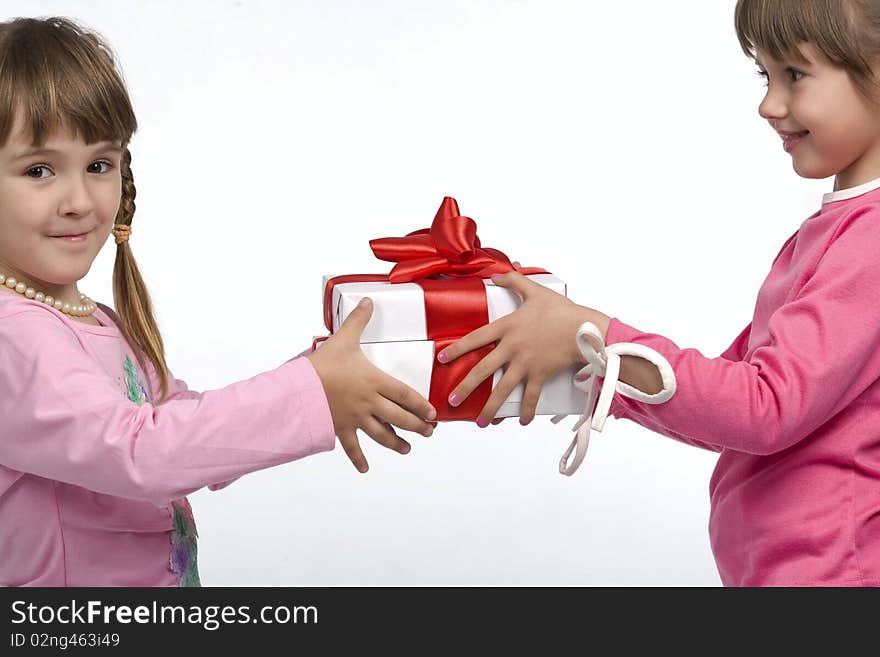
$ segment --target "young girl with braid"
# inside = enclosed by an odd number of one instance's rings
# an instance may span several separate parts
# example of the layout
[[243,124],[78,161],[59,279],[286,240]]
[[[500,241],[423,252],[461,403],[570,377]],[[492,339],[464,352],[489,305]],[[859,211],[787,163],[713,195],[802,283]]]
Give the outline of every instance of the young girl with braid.
[[[366,300],[322,347],[307,357],[295,357],[273,370],[204,394],[190,390],[169,371],[145,284],[140,275],[131,249],[135,191],[128,144],[138,125],[111,50],[98,35],[65,18],[19,18],[0,25],[0,425],[0,586],[197,586],[196,529],[186,495],[205,486],[215,491],[244,474],[334,448],[336,435],[359,472],[368,470],[355,433],[359,428],[381,444],[404,455],[411,448],[390,425],[430,436],[435,411],[418,393],[372,366],[359,350],[359,336],[372,311]],[[78,286],[112,232],[116,251],[113,279],[114,311],[79,292]]]
[[768,88],[758,109],[801,177],[815,179],[834,177],[834,187],[783,245],[757,295],[753,318],[721,354],[712,358],[546,290],[514,272],[502,275],[496,282],[517,292],[525,299],[516,312],[474,332],[437,355],[444,363],[493,341],[498,345],[460,382],[451,404],[466,398],[483,379],[502,367],[506,370],[477,420],[484,427],[513,385],[526,380],[521,422],[531,422],[542,382],[559,369],[586,362],[581,383],[601,392],[584,414],[574,462],[560,466],[569,475],[582,457],[590,427],[600,429],[607,414],[629,420],[665,436],[720,453],[710,484],[709,538],[724,585],[831,585],[880,586],[880,194],[880,0],[738,0],[734,25],[743,51],[754,60]]

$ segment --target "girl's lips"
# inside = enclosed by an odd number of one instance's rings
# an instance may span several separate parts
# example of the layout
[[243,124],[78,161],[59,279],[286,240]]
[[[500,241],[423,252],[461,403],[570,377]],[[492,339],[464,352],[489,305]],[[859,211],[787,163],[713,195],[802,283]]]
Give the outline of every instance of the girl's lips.
[[84,242],[87,238],[88,233],[84,233],[77,235],[59,236],[55,236],[54,239],[59,239],[67,242],[74,243],[79,243]]
[[786,135],[782,135],[783,147],[787,153],[791,153],[809,133],[809,131],[801,131],[803,132]]

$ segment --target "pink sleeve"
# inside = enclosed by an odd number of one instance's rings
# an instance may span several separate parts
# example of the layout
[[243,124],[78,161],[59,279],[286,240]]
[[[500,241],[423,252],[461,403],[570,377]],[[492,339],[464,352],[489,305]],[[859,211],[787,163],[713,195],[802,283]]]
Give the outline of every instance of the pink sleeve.
[[[177,399],[199,399],[202,393],[194,390],[189,389],[185,381],[175,378],[169,369],[168,374],[168,393],[165,401],[169,401]],[[155,391],[154,398],[158,399],[159,382],[153,370],[148,376],[152,376],[151,381],[155,381],[154,387],[150,388]],[[149,360],[145,359],[148,367],[152,370],[152,365]]]
[[732,344],[722,353],[720,357],[732,361],[737,362],[743,360],[747,349],[752,327],[751,322],[734,340]]
[[653,406],[615,395],[617,416],[629,418],[660,433],[691,442],[696,441],[715,448],[726,448],[754,454],[770,454],[786,449],[810,434],[850,403],[880,376],[880,305],[876,301],[880,280],[880,210],[865,206],[842,222],[837,234],[798,294],[771,314],[768,327],[770,338],[767,345],[756,348],[747,361],[736,358],[744,355],[748,329],[742,333],[722,357],[710,359],[693,349],[682,349],[664,336],[642,332],[613,318],[608,330],[606,343],[633,342],[646,345],[662,354],[670,363],[678,383],[674,396],[664,403]]
[[179,389],[176,398],[158,406],[131,402],[84,349],[75,335],[55,316],[35,310],[23,310],[0,321],[0,415],[4,423],[0,445],[0,463],[13,469],[119,497],[148,500],[160,506],[202,487],[334,448],[335,440],[333,425],[321,382],[308,359],[295,359],[277,368],[217,390],[188,394]]
[[[201,397],[200,392],[189,389],[185,381],[175,378],[169,368],[168,375],[168,393],[164,401],[169,401],[177,399],[197,399]],[[158,399],[160,384],[158,376],[150,360],[144,357],[144,362],[151,385],[151,389],[154,399]],[[220,490],[225,488],[236,481],[239,477],[234,478],[223,482],[208,484],[207,486],[209,490],[214,491]],[[288,360],[288,362],[311,353],[311,347],[296,356]]]
[[[615,395],[612,400],[609,414],[619,419],[628,419],[656,432],[692,446],[716,452],[720,451],[720,447],[674,431],[660,424],[649,415],[645,415],[641,410],[648,405],[642,404],[627,404],[622,401],[628,398],[621,395]],[[747,347],[751,328],[750,323],[737,337],[731,345],[719,357],[733,361],[741,361]],[[616,333],[617,325],[613,329],[610,325],[606,337],[608,343],[638,341],[620,338]],[[612,322],[624,326],[616,317]]]
[[[185,399],[200,399],[201,393],[197,391],[189,389],[185,381],[175,378],[169,368],[168,373],[168,391],[163,403],[174,400]],[[151,362],[148,358],[144,357],[144,364],[146,371],[146,375],[149,379],[152,398],[156,401],[159,397],[160,385],[159,378]],[[238,477],[219,483],[207,484],[208,490],[215,491],[220,490],[226,487],[238,479]]]
[[[184,396],[188,397],[201,395],[200,393],[189,390],[184,382],[180,380],[174,379],[174,384],[176,389],[175,396]],[[221,483],[207,485],[210,491],[215,491],[220,490],[226,487],[238,479],[238,477]],[[311,346],[296,356],[285,362],[288,362],[306,356],[312,352]]]

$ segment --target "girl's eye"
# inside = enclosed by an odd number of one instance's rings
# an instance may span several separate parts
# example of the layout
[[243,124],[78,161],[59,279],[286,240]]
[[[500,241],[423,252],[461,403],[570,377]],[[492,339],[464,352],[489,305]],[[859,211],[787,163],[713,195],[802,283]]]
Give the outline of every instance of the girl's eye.
[[37,179],[42,179],[44,176],[38,176],[36,177],[29,174],[35,171],[44,170],[42,169],[49,170],[43,165],[39,165],[29,169],[25,172],[25,176]]
[[108,168],[107,169],[103,171],[98,171],[94,173],[108,173],[113,166],[112,163],[105,161],[97,161],[91,164],[94,165],[104,165]]
[[[45,165],[39,165],[29,168],[25,173],[26,176],[36,180],[45,179],[45,176],[35,176],[31,175],[32,172],[37,171],[44,170],[48,171],[50,169]],[[100,173],[98,174],[108,173],[113,167],[112,163],[107,161],[96,161],[91,164],[90,167],[97,165],[103,165],[107,167],[106,170],[90,171],[93,173]]]
[[[785,71],[791,82],[798,82],[804,75],[804,73],[796,69],[790,67],[786,67]],[[755,74],[764,80],[764,86],[767,86],[769,82],[769,77],[766,71],[762,69],[758,69]]]

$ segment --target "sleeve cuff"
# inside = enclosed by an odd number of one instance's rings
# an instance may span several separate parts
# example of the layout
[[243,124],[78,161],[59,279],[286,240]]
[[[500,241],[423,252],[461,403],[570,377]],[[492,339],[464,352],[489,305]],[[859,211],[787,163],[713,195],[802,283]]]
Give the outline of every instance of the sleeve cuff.
[[[613,316],[609,322],[605,337],[606,347],[621,343],[630,343],[634,348],[645,349],[648,354],[647,358],[659,368],[663,379],[664,389],[656,395],[649,395],[637,389],[620,382],[620,385],[631,393],[630,398],[636,401],[643,401],[651,404],[660,402],[673,394],[676,386],[675,376],[670,364],[659,353],[639,345],[639,338],[645,334]],[[629,402],[624,401],[627,395],[618,394],[619,390],[615,389],[615,393],[612,398],[608,413],[616,418],[626,417]],[[659,401],[654,401],[655,396]]]
[[332,418],[323,385],[310,359],[298,357],[282,366],[291,369],[291,376],[303,382],[302,398],[308,408],[312,409],[311,413],[306,414],[309,432],[315,452],[331,451],[335,448],[336,437]]

